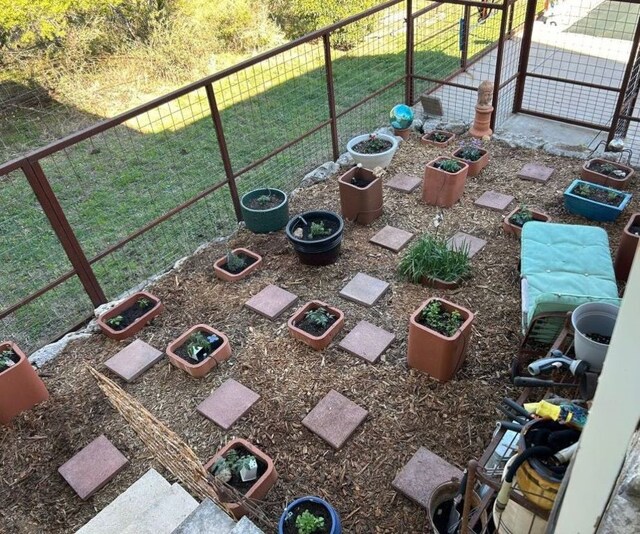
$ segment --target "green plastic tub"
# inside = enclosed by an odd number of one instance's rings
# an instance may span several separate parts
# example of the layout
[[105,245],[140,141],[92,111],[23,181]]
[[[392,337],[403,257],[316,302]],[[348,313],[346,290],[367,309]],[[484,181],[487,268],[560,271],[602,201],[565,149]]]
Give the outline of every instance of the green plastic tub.
[[[243,195],[240,202],[243,219],[247,228],[255,233],[267,233],[280,230],[285,227],[289,219],[288,204],[288,197],[286,193],[280,190],[272,188],[261,188],[249,192]],[[264,209],[259,209],[254,206],[250,207],[251,202],[265,196],[276,197],[281,201],[277,205],[268,207]]]

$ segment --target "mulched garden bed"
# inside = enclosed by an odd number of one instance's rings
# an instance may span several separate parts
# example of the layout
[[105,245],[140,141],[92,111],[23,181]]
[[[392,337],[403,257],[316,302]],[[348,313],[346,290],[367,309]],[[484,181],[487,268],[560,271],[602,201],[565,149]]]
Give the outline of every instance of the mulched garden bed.
[[[440,291],[400,281],[395,273],[400,256],[369,243],[368,239],[387,224],[420,234],[429,229],[439,209],[422,204],[419,191],[409,195],[384,187],[385,211],[369,228],[346,223],[341,257],[334,266],[317,268],[300,265],[283,232],[273,235],[255,235],[243,229],[226,244],[216,245],[193,257],[150,289],[167,306],[164,312],[138,336],[160,350],[192,324],[212,324],[229,336],[234,355],[204,378],[196,381],[164,360],[133,383],[122,386],[190,445],[204,462],[232,437],[245,437],[274,459],[280,478],[263,507],[275,522],[288,501],[310,493],[327,499],[342,515],[345,533],[428,533],[427,511],[391,489],[393,477],[421,445],[461,468],[484,450],[499,416],[495,408],[503,396],[517,397],[518,391],[510,385],[509,367],[520,342],[519,241],[503,234],[500,214],[472,204],[486,189],[514,195],[517,202],[546,211],[556,222],[589,223],[564,211],[562,193],[578,173],[582,162],[537,152],[491,145],[491,163],[477,178],[469,179],[461,202],[444,212],[441,236],[465,231],[489,242],[472,261],[472,277],[454,291]],[[103,362],[127,345],[99,335],[74,343],[41,372],[52,399],[18,418],[11,428],[0,428],[0,530],[9,533],[65,533],[77,530],[152,466],[171,479],[104,397],[84,366],[91,365],[104,372]],[[429,296],[445,297],[477,313],[466,363],[453,381],[443,385],[406,366],[408,316]],[[291,312],[272,322],[242,307],[244,302],[271,282],[299,295],[301,303],[317,298],[345,311],[345,329],[326,351],[317,352],[288,336],[286,322]],[[57,473],[57,468],[91,440],[104,433],[131,462],[125,470],[87,502],[81,501]],[[301,420],[333,388],[369,411],[368,418],[338,453],[303,427]],[[196,412],[195,407],[227,378],[233,378],[262,395],[260,401],[229,431],[223,431]],[[396,334],[396,339],[379,363],[371,365],[337,348],[339,342],[362,318]],[[212,264],[230,248],[248,247],[264,257],[264,267],[251,278],[232,284],[217,280]],[[338,297],[339,290],[360,270],[391,283],[391,291],[369,309]],[[384,182],[399,172],[422,176],[426,162],[451,152],[411,140],[398,150]],[[337,179],[332,179],[291,198],[291,214],[313,209],[340,210]],[[517,179],[515,174],[526,163],[534,161],[557,169],[546,185]],[[627,216],[614,223],[603,224],[615,249]],[[634,182],[631,189],[637,194],[626,213],[638,211],[638,188]]]

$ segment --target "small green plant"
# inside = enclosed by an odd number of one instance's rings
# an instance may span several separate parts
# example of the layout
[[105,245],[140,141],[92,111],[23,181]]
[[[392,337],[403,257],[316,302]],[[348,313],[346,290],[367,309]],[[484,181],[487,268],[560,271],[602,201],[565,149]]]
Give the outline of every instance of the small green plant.
[[320,307],[315,309],[307,311],[305,314],[305,320],[314,325],[321,328],[328,328],[329,322],[335,318],[335,316],[327,311],[324,307]]
[[271,202],[271,195],[262,195],[256,198],[256,202],[262,206],[264,206]]
[[482,152],[481,143],[478,139],[474,139],[465,143],[461,143],[460,148],[457,153],[457,157],[465,160],[474,162],[479,160],[483,156]]
[[430,137],[431,137],[431,141],[432,140],[439,143],[443,143],[447,141],[450,137],[450,135],[442,132],[433,132]]
[[370,134],[367,144],[370,153],[376,153],[381,152],[387,150],[389,142],[384,139],[378,138],[376,134]]
[[9,350],[5,350],[0,353],[0,373],[11,367],[16,364],[13,360],[13,351]]
[[198,331],[192,334],[189,338],[187,346],[187,353],[189,357],[197,362],[201,361],[201,357],[202,357],[210,353],[214,345],[219,341],[219,336],[212,334],[205,336],[203,332]]
[[521,206],[519,210],[515,214],[510,217],[509,221],[516,226],[523,227],[525,223],[533,220],[533,215],[531,211],[525,206]]
[[241,476],[240,473],[242,469],[250,470],[251,469],[257,469],[257,460],[255,456],[248,454],[241,456],[240,455],[237,450],[233,449],[226,453],[224,457],[218,459],[211,470],[211,471],[215,478],[224,482],[227,483],[232,479],[233,475]]
[[313,514],[309,510],[305,510],[302,514],[298,515],[296,519],[295,524],[299,534],[312,534],[316,532],[324,527],[324,518]]
[[136,303],[139,309],[146,309],[150,307],[152,303],[151,302],[148,298],[142,298],[138,299]]
[[447,159],[437,162],[435,165],[442,170],[449,173],[455,173],[459,171],[463,168],[460,162],[452,159]]
[[432,279],[436,278],[447,282],[451,282],[465,278],[470,275],[469,247],[467,243],[458,249],[449,247],[445,239],[426,234],[410,247],[400,261],[399,270],[400,275],[414,283],[420,283],[425,279]]
[[247,264],[247,260],[243,257],[233,253],[234,252],[229,252],[226,257],[226,265],[228,270],[235,273],[241,271],[245,268]]
[[613,191],[608,191],[607,194],[607,199],[611,202],[617,202],[619,196],[617,192]]
[[425,306],[420,315],[423,323],[440,333],[449,337],[453,336],[460,327],[464,321],[461,315],[458,311],[447,312],[442,307],[442,303],[435,299]]
[[573,189],[573,193],[577,195],[582,197],[589,198],[595,193],[595,188],[588,184],[583,183],[578,185]]
[[106,321],[108,325],[115,328],[119,327],[123,324],[124,320],[124,318],[122,315],[118,315],[109,319]]
[[603,174],[607,174],[607,175],[611,174],[615,171],[618,170],[617,167],[612,164],[608,163],[604,163],[600,168],[601,173]]
[[332,230],[330,228],[326,228],[323,220],[319,222],[312,222],[310,228],[309,235],[313,238],[324,236],[331,234]]

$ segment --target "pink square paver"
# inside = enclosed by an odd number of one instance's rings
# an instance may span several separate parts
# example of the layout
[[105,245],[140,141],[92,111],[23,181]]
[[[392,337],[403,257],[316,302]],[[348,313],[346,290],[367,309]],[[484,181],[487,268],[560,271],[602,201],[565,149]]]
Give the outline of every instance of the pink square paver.
[[102,434],[86,446],[57,470],[82,500],[86,500],[110,481],[128,464],[128,459]]
[[512,195],[507,195],[491,190],[483,193],[474,203],[475,205],[496,211],[504,211],[514,199]]
[[538,182],[541,183],[545,183],[549,180],[555,169],[534,163],[529,163],[524,165],[517,175],[520,179]]
[[448,240],[448,244],[449,248],[459,250],[466,243],[469,248],[469,258],[471,258],[477,254],[488,242],[484,240],[463,232],[458,232]]
[[255,404],[261,396],[233,379],[229,379],[220,386],[207,398],[196,407],[197,411],[210,420],[224,429],[227,430]]
[[404,230],[387,225],[370,239],[370,242],[393,251],[394,252],[399,252],[415,235]]
[[394,334],[366,321],[362,320],[356,326],[340,343],[339,347],[354,355],[364,359],[371,363],[375,363],[389,346],[395,338]]
[[297,301],[298,297],[294,294],[279,287],[274,285],[269,285],[252,297],[245,303],[246,307],[272,320],[274,320]]
[[163,353],[143,341],[138,339],[127,346],[105,362],[105,366],[126,381],[131,382],[137,378],[156,363],[163,357]]
[[406,193],[411,193],[417,189],[423,180],[415,176],[409,175],[403,173],[399,173],[390,179],[385,185],[393,189]]

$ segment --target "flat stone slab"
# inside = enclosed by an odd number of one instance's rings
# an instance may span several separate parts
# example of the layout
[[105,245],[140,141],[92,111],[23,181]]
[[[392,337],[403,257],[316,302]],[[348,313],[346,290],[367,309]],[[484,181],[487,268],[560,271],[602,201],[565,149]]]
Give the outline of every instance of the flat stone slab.
[[128,464],[128,459],[102,434],[86,446],[57,470],[82,500],[86,500],[110,481]]
[[315,406],[303,420],[302,424],[336,449],[340,449],[357,428],[367,417],[368,411],[356,404],[346,397],[334,390],[330,390],[328,394]]
[[370,242],[393,251],[394,252],[398,252],[405,247],[408,242],[414,237],[414,234],[404,230],[387,225],[370,239]]
[[402,173],[398,173],[393,177],[385,184],[386,186],[399,191],[407,193],[411,193],[417,189],[420,185],[422,183],[422,179],[418,177]]
[[510,195],[506,195],[495,191],[485,191],[474,203],[475,205],[489,209],[502,212],[514,201],[514,197]]
[[534,163],[529,163],[524,165],[517,175],[520,179],[538,182],[545,183],[549,180],[555,169]]
[[171,534],[214,534],[231,532],[235,525],[235,523],[224,511],[208,498],[201,502],[198,506]]
[[[229,534],[264,534],[264,532],[255,525],[247,516],[243,516],[234,527]],[[219,534],[217,531],[215,534]]]
[[156,349],[143,341],[138,339],[133,342],[105,362],[105,366],[123,379],[128,382],[132,382],[160,360],[163,358],[163,352]]
[[340,343],[339,347],[356,356],[362,358],[371,363],[375,363],[389,346],[395,338],[394,334],[383,329],[367,321],[361,320]]
[[252,297],[245,303],[246,307],[266,317],[271,320],[274,320],[297,301],[298,297],[294,294],[279,287],[274,285],[269,285]]
[[376,303],[389,288],[391,286],[387,282],[370,276],[364,273],[358,273],[339,293],[342,297],[355,302],[369,307]]
[[261,396],[233,379],[229,379],[220,386],[207,398],[196,407],[197,411],[216,424],[227,430],[241,417],[251,408],[253,404],[259,400]]
[[437,486],[443,483],[462,478],[462,472],[458,469],[422,446],[400,471],[392,482],[392,487],[410,499],[427,509],[431,495]]
[[471,258],[477,254],[487,243],[487,241],[464,232],[458,232],[448,240],[448,244],[449,248],[459,250],[466,242],[469,247],[469,258]]

